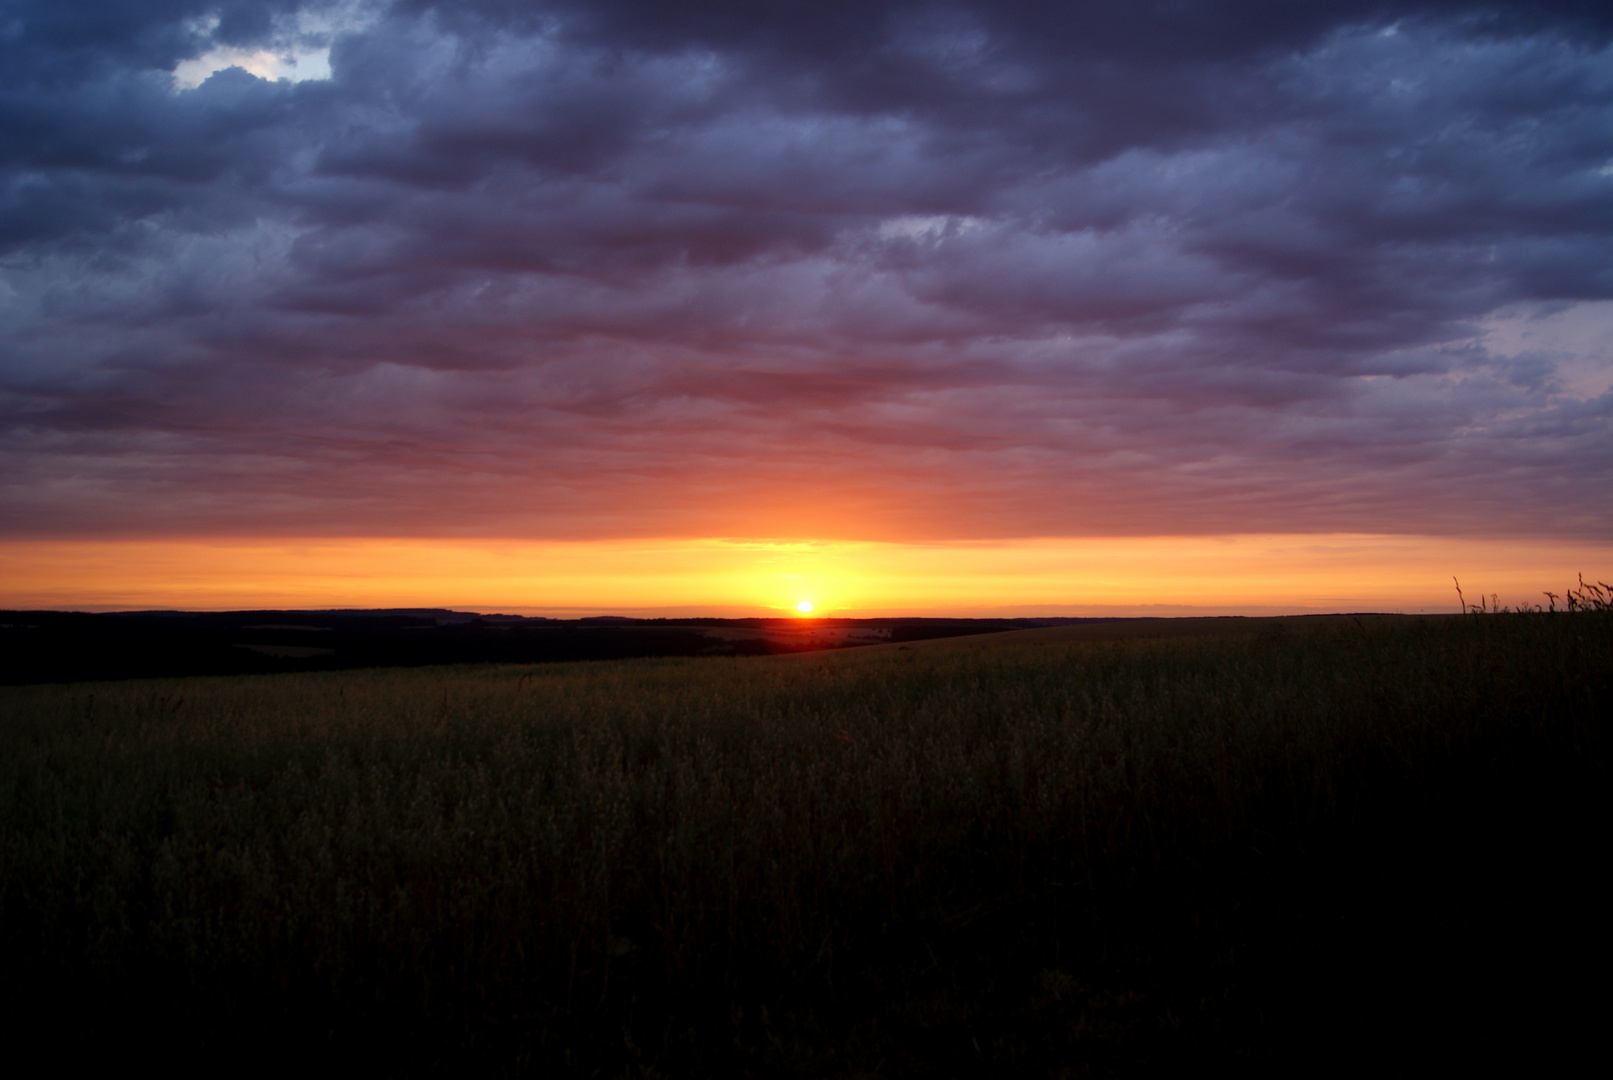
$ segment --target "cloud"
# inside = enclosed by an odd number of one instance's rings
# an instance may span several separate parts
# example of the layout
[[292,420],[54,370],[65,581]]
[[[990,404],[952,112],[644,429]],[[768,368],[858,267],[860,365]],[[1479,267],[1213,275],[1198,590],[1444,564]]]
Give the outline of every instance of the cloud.
[[337,36],[361,31],[373,24],[378,14],[377,6],[364,0],[336,0],[326,3],[283,10],[270,18],[271,31],[266,37],[260,28],[244,45],[232,43],[220,35],[224,20],[218,11],[211,11],[190,23],[191,34],[214,42],[207,52],[181,60],[173,69],[174,85],[180,89],[193,89],[217,72],[237,67],[259,78],[271,81],[283,79],[293,82],[331,78],[329,58],[331,44]]
[[613,3],[518,5],[87,4],[74,8],[10,2],[0,26],[0,505],[10,534],[773,535],[880,539],[1298,530],[1606,537],[1613,503],[1613,242],[1613,52],[1602,6],[929,4],[783,6]]

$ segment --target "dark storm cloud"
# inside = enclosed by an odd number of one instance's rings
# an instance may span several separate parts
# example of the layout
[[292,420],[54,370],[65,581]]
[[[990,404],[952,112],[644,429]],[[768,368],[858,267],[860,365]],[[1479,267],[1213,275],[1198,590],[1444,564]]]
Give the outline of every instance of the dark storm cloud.
[[919,536],[1326,530],[1606,535],[1613,524],[1613,337],[1613,292],[1613,20],[1602,5],[1202,4],[103,3],[72,6],[0,0],[0,483],[6,532],[670,533]]

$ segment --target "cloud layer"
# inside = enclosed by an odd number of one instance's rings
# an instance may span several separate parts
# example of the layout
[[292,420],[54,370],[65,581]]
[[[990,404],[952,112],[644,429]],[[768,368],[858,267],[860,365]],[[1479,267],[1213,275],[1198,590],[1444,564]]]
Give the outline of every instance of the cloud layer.
[[1613,22],[1601,5],[1319,4],[358,3],[0,2],[0,529],[8,536],[168,535],[805,536],[875,539],[1316,531],[1579,536],[1613,535]]

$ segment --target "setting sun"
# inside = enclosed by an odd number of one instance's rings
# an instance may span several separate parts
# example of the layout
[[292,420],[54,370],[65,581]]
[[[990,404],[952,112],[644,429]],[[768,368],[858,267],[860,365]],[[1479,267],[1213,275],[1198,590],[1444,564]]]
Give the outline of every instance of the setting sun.
[[802,600],[796,606],[796,610],[804,615],[810,613],[814,610],[814,606],[810,601]]

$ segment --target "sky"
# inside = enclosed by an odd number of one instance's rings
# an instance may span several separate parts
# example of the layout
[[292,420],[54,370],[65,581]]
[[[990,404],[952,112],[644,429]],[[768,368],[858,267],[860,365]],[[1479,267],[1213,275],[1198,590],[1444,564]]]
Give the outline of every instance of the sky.
[[484,610],[754,614],[813,598],[822,612],[963,614],[1456,609],[1452,579],[1515,604],[1613,570],[1613,9],[1604,3],[1173,2],[393,2],[0,0],[0,607],[476,606]]

